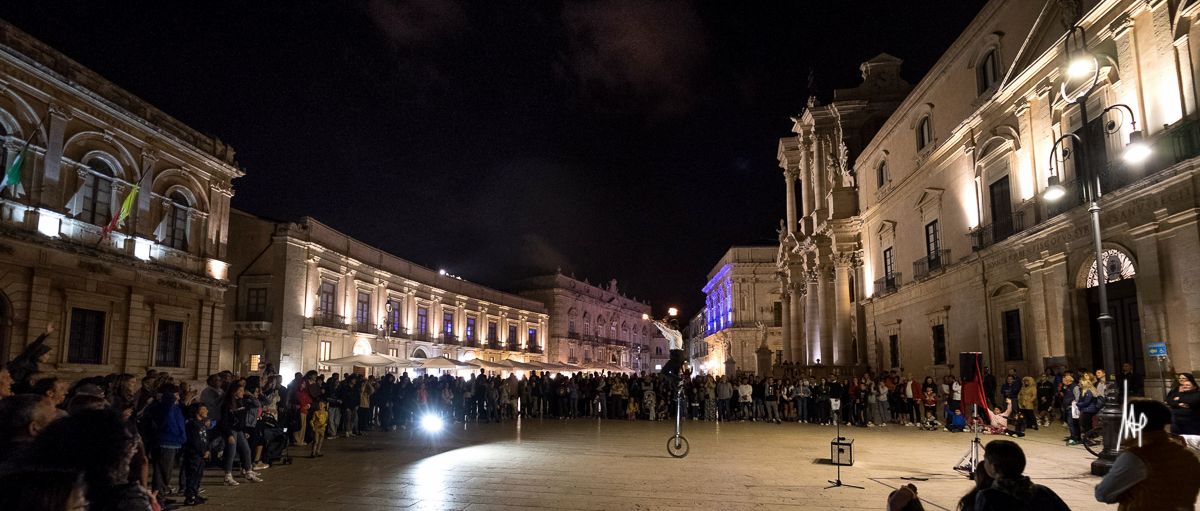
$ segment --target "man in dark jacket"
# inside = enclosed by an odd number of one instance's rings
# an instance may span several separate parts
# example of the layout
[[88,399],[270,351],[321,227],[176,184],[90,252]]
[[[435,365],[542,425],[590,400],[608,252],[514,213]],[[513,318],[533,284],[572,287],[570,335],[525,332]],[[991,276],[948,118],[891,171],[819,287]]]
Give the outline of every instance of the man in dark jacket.
[[995,377],[991,372],[989,367],[985,367],[984,370],[983,382],[982,382],[989,409],[994,406],[997,406],[1003,409],[1004,408],[1003,403],[998,403],[996,395],[997,385],[997,381]]
[[165,383],[159,389],[162,393],[162,397],[147,410],[154,430],[155,462],[153,468],[152,488],[157,491],[159,496],[164,496],[169,493],[168,486],[174,467],[175,456],[186,440],[185,421],[179,403],[178,387],[171,383]]
[[210,457],[208,449],[208,411],[206,406],[202,403],[197,402],[189,406],[189,419],[185,425],[186,439],[183,449],[181,481],[183,486],[182,491],[185,497],[184,505],[193,505],[205,503],[206,499],[199,496],[198,492],[204,468],[204,461]]
[[1035,510],[1054,511],[1069,511],[1069,507],[1049,488],[1034,483],[1023,473],[1026,463],[1025,455],[1019,445],[1009,440],[993,440],[985,446],[984,468],[994,479],[993,486],[977,492],[974,510],[981,511]]

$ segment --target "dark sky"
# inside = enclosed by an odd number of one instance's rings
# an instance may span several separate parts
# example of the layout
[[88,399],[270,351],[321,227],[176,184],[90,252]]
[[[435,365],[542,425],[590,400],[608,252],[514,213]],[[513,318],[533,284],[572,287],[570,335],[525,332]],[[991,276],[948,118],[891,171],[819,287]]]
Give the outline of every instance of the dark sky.
[[247,175],[235,182],[234,206],[267,217],[292,220],[307,215],[407,259],[506,290],[514,280],[558,268],[594,282],[618,278],[624,291],[656,306],[683,305],[688,315],[701,303],[705,275],[731,244],[773,243],[784,200],[782,176],[775,160],[777,139],[787,135],[808,94],[807,77],[812,69],[820,97],[858,83],[858,63],[885,51],[905,60],[904,76],[915,84],[978,11],[984,0],[908,1],[702,1],[601,0],[588,2],[385,0],[259,0],[232,2],[114,2],[41,0],[0,3],[0,16],[189,125],[232,144]]

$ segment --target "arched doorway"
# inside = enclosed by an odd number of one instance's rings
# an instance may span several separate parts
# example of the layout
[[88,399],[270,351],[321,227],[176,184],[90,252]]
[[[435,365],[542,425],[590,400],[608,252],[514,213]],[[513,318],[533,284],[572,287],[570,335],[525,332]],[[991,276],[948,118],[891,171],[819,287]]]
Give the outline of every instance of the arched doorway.
[[[1101,256],[1105,271],[1106,290],[1109,313],[1114,319],[1112,330],[1115,363],[1117,371],[1125,361],[1132,363],[1136,372],[1145,374],[1136,283],[1136,265],[1130,254],[1119,248],[1106,248]],[[1104,368],[1104,357],[1099,324],[1096,319],[1099,315],[1099,274],[1095,257],[1091,257],[1080,271],[1078,282],[1086,297],[1087,309],[1087,321],[1090,343],[1090,358],[1084,358],[1080,362],[1090,362],[1092,368]]]
[[415,349],[410,358],[414,358],[414,359],[418,358],[423,359],[428,358],[428,356],[423,348],[420,347]]

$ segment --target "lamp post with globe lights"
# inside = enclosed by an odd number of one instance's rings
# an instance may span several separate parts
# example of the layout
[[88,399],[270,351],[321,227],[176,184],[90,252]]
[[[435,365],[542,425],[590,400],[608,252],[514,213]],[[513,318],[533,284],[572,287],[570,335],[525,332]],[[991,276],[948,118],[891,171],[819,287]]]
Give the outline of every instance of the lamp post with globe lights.
[[[1098,318],[1105,373],[1110,376],[1117,369],[1113,341],[1114,318],[1109,313],[1106,284],[1108,280],[1105,261],[1100,223],[1101,174],[1088,160],[1089,151],[1085,150],[1090,144],[1103,144],[1105,140],[1088,140],[1088,131],[1083,129],[1084,138],[1070,132],[1056,139],[1051,149],[1048,185],[1043,194],[1044,199],[1052,202],[1062,199],[1067,193],[1061,182],[1059,166],[1074,156],[1077,177],[1088,205],[1097,276]],[[1069,103],[1075,103],[1079,109],[1080,125],[1086,125],[1088,121],[1087,100],[1098,84],[1100,76],[1099,58],[1087,49],[1086,30],[1076,25],[1066,37],[1067,60],[1064,79],[1061,84],[1062,97]],[[1116,385],[1106,383],[1105,404],[1097,416],[1103,428],[1104,449],[1091,466],[1092,475],[1105,475],[1118,455],[1121,414]],[[1110,121],[1104,125],[1104,133],[1110,135],[1120,132],[1127,114],[1131,129],[1130,139],[1121,157],[1127,164],[1136,165],[1142,163],[1150,156],[1151,150],[1137,126],[1133,110],[1126,104],[1114,104],[1103,109],[1100,113],[1101,118],[1115,111],[1120,121]],[[1062,143],[1069,140],[1074,152]],[[1082,425],[1080,429],[1089,430],[1091,425]]]

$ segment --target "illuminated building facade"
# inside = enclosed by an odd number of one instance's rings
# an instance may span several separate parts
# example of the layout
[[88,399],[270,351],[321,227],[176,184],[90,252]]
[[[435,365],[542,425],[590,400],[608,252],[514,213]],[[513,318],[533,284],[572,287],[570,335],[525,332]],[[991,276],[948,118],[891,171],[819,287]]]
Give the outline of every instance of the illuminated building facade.
[[541,303],[475,284],[445,273],[426,268],[365,244],[306,216],[298,222],[273,222],[234,210],[229,219],[230,232],[240,242],[229,249],[230,275],[238,289],[228,302],[226,338],[221,348],[222,367],[232,367],[243,373],[259,370],[259,365],[269,362],[284,375],[311,370],[348,372],[352,368],[325,366],[320,362],[352,355],[377,353],[409,360],[444,356],[461,361],[477,358],[492,361],[544,361],[549,317]]
[[[544,305],[550,316],[548,357],[550,361],[580,366],[586,369],[633,371],[648,371],[654,368],[655,353],[665,352],[665,340],[657,345],[651,344],[658,330],[642,318],[643,314],[653,314],[650,305],[628,297],[618,290],[616,279],[602,287],[559,273],[531,278],[518,283],[521,296],[538,301]],[[659,353],[656,358],[665,360],[665,356]]]
[[725,374],[727,361],[733,359],[738,370],[765,374],[759,364],[759,354],[763,345],[759,324],[766,328],[766,364],[782,357],[783,305],[779,298],[779,283],[775,261],[778,247],[768,246],[734,246],[727,251],[709,273],[707,282],[702,291],[706,294],[705,310],[694,317],[688,328],[689,336],[699,342],[691,342],[689,357],[694,369],[706,373]]
[[[150,367],[192,380],[215,370],[227,285],[227,221],[233,179],[244,175],[235,163],[233,150],[216,139],[202,135],[9,24],[0,21],[0,161],[7,170],[21,157],[19,182],[0,191],[0,359],[9,360],[53,323],[58,329],[46,342],[51,349],[41,370],[70,379],[120,372],[141,373]],[[104,236],[102,230],[128,204],[128,214],[121,226]]]
[[[918,375],[954,373],[958,352],[979,350],[996,373],[1036,374],[1047,366],[1102,367],[1097,317],[1097,274],[1088,209],[1080,194],[1077,162],[1086,157],[1090,168],[1099,169],[1102,239],[1117,363],[1129,362],[1146,375],[1148,342],[1166,342],[1171,363],[1178,370],[1200,369],[1200,287],[1190,284],[1199,269],[1200,238],[1195,183],[1200,173],[1200,127],[1197,123],[1197,2],[992,0],[859,151],[850,153],[851,170],[840,172],[835,159],[820,156],[822,145],[806,131],[781,142],[781,166],[800,169],[803,209],[793,242],[780,244],[788,253],[818,254],[800,263],[816,273],[817,307],[804,309],[807,328],[791,328],[792,360],[811,365],[817,356],[836,365],[899,368]],[[1150,159],[1138,165],[1121,161],[1135,128],[1154,150]],[[1067,71],[1068,57],[1086,49],[1099,65],[1076,75]],[[1086,119],[1071,97],[1088,84],[1095,87],[1087,97]],[[1067,195],[1056,202],[1044,195],[1053,178],[1065,186]],[[836,292],[819,294],[824,282],[833,282]],[[843,215],[837,208],[843,199],[852,205]],[[1063,134],[1079,139],[1054,146]],[[836,225],[850,226],[841,237]]]

